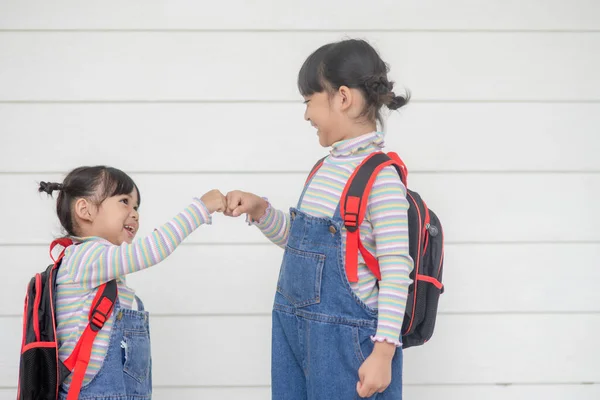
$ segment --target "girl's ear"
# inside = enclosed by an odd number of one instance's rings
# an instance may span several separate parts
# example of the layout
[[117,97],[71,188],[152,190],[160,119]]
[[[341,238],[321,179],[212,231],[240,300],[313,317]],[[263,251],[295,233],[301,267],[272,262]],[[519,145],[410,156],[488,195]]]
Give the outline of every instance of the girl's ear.
[[355,100],[353,91],[348,87],[346,86],[340,86],[339,90],[338,88],[339,106],[341,111],[347,111],[352,105]]
[[88,200],[83,198],[80,198],[76,200],[74,207],[74,212],[78,219],[89,222],[93,222],[96,212],[95,208]]

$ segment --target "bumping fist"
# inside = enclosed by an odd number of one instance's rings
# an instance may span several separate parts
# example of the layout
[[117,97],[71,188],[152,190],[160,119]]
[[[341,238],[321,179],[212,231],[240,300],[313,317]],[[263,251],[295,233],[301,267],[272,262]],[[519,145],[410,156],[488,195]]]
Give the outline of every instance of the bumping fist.
[[215,212],[225,212],[227,205],[227,201],[225,196],[217,189],[213,189],[202,196],[201,200],[205,205],[211,214]]
[[235,190],[236,191],[229,192],[226,197],[227,201],[227,206],[224,214],[233,217],[237,217],[243,214],[248,214],[251,219],[255,221],[260,219],[265,214],[268,204],[264,199],[252,193]]

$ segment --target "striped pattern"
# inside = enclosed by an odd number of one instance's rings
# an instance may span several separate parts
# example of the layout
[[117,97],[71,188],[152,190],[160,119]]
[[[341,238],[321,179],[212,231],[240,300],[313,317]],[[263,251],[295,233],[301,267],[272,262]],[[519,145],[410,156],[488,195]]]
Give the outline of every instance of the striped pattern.
[[[409,254],[408,229],[406,190],[394,167],[386,167],[378,174],[369,197],[367,212],[360,230],[363,243],[367,250],[379,258],[382,279],[378,288],[375,276],[370,272],[360,254],[358,270],[359,282],[351,284],[356,294],[368,305],[379,310],[379,319],[377,333],[373,339],[401,345],[401,331],[413,262]],[[384,146],[384,135],[378,131],[334,144],[331,153],[311,181],[299,206],[300,210],[317,217],[332,217],[337,207],[342,192],[351,174],[365,157],[375,151],[380,151]],[[256,224],[266,237],[279,246],[284,247],[287,241],[289,222],[289,213],[273,209],[270,205],[265,215]],[[345,243],[346,229],[342,233],[345,255]]]
[[[99,237],[77,238],[79,244],[68,247],[65,251],[65,255],[57,276],[56,310],[57,316],[57,334],[59,342],[59,356],[63,361],[71,354],[88,321],[89,311],[99,285],[117,278],[120,307],[132,309],[134,305],[135,291],[126,285],[125,276],[152,266],[166,259],[184,239],[202,224],[211,224],[211,215],[200,200],[195,200],[174,218],[147,236],[136,240],[131,244],[124,243],[119,247]],[[113,319],[109,319],[94,341],[91,358],[84,381],[84,385],[93,378],[100,368],[107,351]]]

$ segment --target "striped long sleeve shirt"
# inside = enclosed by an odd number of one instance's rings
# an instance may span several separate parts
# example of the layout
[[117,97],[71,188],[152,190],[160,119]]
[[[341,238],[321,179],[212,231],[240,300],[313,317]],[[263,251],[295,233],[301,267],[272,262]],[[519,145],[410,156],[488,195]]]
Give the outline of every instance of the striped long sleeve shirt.
[[[137,239],[130,244],[126,243],[118,246],[98,237],[75,238],[76,244],[67,248],[57,276],[56,308],[57,318],[57,335],[59,343],[59,358],[63,361],[70,355],[88,323],[88,317],[92,302],[99,286],[113,279],[117,280],[120,307],[130,309],[134,307],[135,291],[126,285],[126,275],[139,271],[157,264],[169,256],[183,240],[201,225],[211,223],[211,217],[203,202],[195,198],[192,203],[172,219],[144,238]],[[87,368],[83,384],[87,384],[96,374],[101,367],[108,348],[113,319],[109,319],[98,333],[94,342],[90,362]],[[70,376],[66,382],[70,383]]]
[[[406,198],[406,189],[393,166],[383,168],[377,176],[368,199],[367,213],[360,229],[361,238],[365,248],[379,259],[381,274],[381,280],[378,287],[376,278],[367,267],[359,252],[358,282],[351,284],[353,290],[367,305],[378,310],[378,325],[376,334],[372,339],[378,341],[386,341],[401,347],[401,330],[406,304],[408,289],[411,282],[409,275],[413,268],[413,261],[409,254],[408,217],[407,213],[409,204]],[[333,144],[329,155],[310,183],[299,207],[302,211],[314,216],[332,218],[336,209],[343,190],[350,176],[357,166],[372,152],[379,151],[384,147],[384,135],[379,132],[374,132]],[[254,223],[270,241],[281,247],[285,247],[288,237],[289,213],[272,208],[270,203],[264,216]],[[346,228],[342,232],[343,249],[341,254],[345,255]]]

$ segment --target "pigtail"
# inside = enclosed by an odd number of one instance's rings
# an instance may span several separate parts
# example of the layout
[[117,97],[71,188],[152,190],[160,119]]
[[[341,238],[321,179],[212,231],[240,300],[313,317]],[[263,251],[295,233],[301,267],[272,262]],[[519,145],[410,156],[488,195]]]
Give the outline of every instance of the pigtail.
[[391,97],[388,103],[385,103],[386,107],[390,110],[396,110],[404,106],[410,101],[410,97],[411,97],[409,92],[404,96],[399,96],[392,92]]
[[39,185],[38,192],[44,192],[51,196],[54,191],[62,191],[64,187],[63,183],[47,182],[42,181]]

